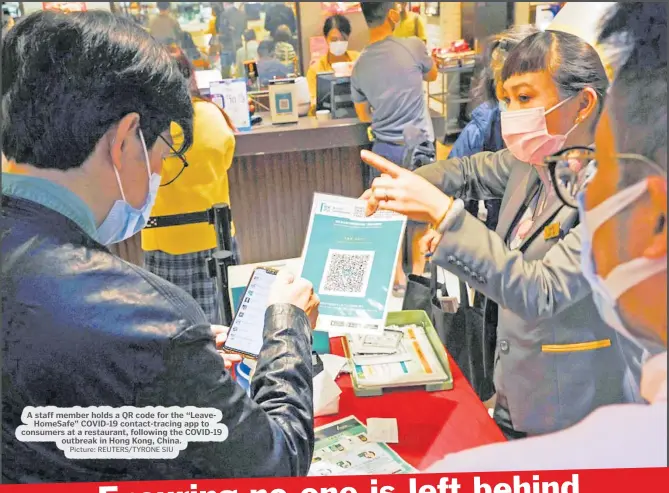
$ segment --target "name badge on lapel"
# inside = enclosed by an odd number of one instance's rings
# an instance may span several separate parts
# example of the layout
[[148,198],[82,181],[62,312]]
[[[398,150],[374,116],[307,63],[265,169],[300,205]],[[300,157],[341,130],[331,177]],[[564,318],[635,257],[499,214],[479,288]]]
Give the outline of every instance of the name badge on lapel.
[[544,239],[546,240],[550,240],[555,238],[559,238],[561,235],[560,223],[554,223],[547,226],[544,230]]

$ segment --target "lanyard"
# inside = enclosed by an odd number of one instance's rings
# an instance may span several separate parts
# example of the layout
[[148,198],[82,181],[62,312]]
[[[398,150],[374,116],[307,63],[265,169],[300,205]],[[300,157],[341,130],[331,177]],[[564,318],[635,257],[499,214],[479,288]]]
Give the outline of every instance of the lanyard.
[[522,218],[536,196],[540,192],[541,186],[541,181],[535,182],[535,183],[530,192],[525,198],[521,206],[517,212],[511,224],[511,226],[507,232],[504,240],[507,245],[512,241],[511,237],[514,233],[519,222]]

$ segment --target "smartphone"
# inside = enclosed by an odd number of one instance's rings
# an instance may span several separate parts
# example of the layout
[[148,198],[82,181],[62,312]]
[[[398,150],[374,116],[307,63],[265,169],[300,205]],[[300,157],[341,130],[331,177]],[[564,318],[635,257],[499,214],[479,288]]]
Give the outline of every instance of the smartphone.
[[227,339],[222,349],[227,352],[239,354],[252,359],[257,359],[263,344],[264,321],[271,287],[275,280],[278,270],[270,268],[260,267],[255,269],[243,295],[229,331]]

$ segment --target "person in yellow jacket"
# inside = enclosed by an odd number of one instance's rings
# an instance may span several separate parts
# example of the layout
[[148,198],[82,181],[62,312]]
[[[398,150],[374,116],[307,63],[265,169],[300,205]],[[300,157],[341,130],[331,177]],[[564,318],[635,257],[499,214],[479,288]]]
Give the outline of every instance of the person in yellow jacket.
[[395,27],[394,36],[402,38],[413,37],[417,37],[425,43],[427,42],[427,37],[425,25],[423,20],[419,14],[412,12],[409,8],[408,2],[398,2],[399,9],[401,13],[400,23]]
[[[231,166],[235,147],[234,128],[222,109],[213,103],[202,99],[195,84],[192,66],[184,53],[175,47],[172,52],[182,72],[192,81],[191,90],[193,97],[194,116],[193,121],[193,145],[182,157],[172,156],[164,160],[161,187],[150,216],[166,216],[205,211],[219,203],[230,203],[228,178],[227,173]],[[220,323],[218,296],[215,279],[209,277],[206,261],[216,249],[217,241],[214,226],[206,223],[197,223],[177,226],[143,229],[142,234],[142,248],[144,252],[144,268],[180,287],[190,294],[200,305],[213,324]],[[178,149],[183,138],[180,128],[174,124],[171,130],[173,143],[171,147]],[[233,247],[236,251],[236,243],[233,238]],[[239,259],[237,251],[234,256]]]
[[314,64],[309,69],[307,73],[307,79],[312,100],[314,104],[317,96],[317,73],[333,72],[332,64],[340,62],[355,62],[359,57],[360,53],[355,51],[348,50],[348,41],[352,32],[351,25],[348,19],[341,15],[337,14],[327,18],[324,23],[323,32],[329,47],[328,53],[322,57]]

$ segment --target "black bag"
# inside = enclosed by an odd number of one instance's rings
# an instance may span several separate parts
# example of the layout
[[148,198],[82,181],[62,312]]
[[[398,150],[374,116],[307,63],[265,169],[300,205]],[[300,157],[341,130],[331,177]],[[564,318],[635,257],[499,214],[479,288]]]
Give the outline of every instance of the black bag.
[[488,401],[495,393],[493,382],[494,360],[494,352],[496,333],[484,329],[484,317],[482,308],[470,305],[466,284],[460,281],[460,303],[456,313],[446,313],[442,309],[439,297],[440,292],[445,297],[449,295],[444,284],[438,282],[436,265],[432,262],[430,266],[431,279],[411,274],[408,279],[406,294],[402,310],[421,310],[427,313],[448,353],[457,364],[472,387],[482,401]]

